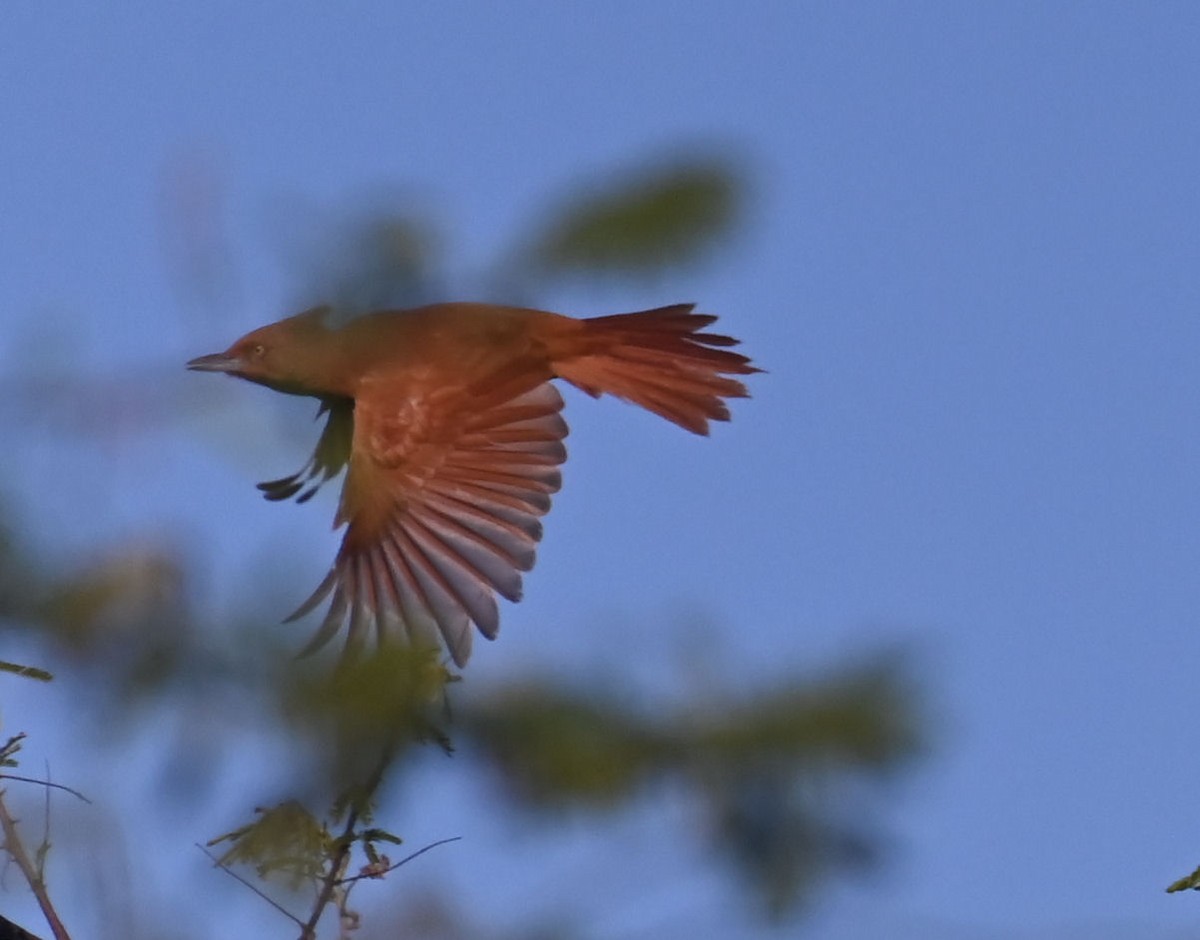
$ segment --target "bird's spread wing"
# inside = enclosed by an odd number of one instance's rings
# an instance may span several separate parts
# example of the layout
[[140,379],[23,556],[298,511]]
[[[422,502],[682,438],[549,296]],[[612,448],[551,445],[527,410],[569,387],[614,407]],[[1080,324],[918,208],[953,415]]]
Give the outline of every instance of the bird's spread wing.
[[301,617],[331,596],[329,611],[305,652],[324,646],[348,621],[347,652],[353,654],[374,634],[381,645],[395,638],[425,646],[437,646],[439,634],[457,665],[464,665],[471,651],[472,623],[490,639],[499,628],[496,593],[514,602],[521,597],[521,572],[531,569],[542,530],[539,518],[549,510],[551,494],[559,490],[567,427],[561,416],[562,397],[548,381],[522,388],[499,376],[500,381],[452,390],[381,384],[358,397],[353,416],[353,443],[337,524],[349,524],[333,568],[315,592],[290,619]]
[[287,500],[295,496],[297,503],[304,503],[314,495],[323,483],[337,475],[350,457],[354,424],[354,402],[350,399],[323,399],[317,416],[327,411],[329,415],[313,454],[305,465],[296,473],[280,479],[256,484],[266,499],[273,501]]

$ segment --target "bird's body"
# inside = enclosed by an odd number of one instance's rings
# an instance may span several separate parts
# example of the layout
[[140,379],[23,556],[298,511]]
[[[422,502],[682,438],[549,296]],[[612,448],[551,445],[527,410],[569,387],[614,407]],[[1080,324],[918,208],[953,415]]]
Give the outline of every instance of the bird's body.
[[490,639],[499,628],[495,594],[519,600],[522,572],[531,569],[544,515],[561,481],[559,466],[566,458],[562,398],[549,380],[560,377],[595,397],[606,392],[641,405],[698,434],[708,434],[708,420],[729,420],[724,399],[747,396],[743,384],[727,376],[756,372],[747,358],[724,348],[737,344],[730,337],[700,332],[716,318],[693,313],[690,304],[586,320],[530,309],[463,303],[372,313],[335,328],[325,307],[313,309],[249,333],[224,352],[190,361],[189,369],[225,372],[286,393],[316,397],[329,418],[311,460],[297,475],[259,485],[268,499],[304,499],[349,464],[335,525],[348,525],[335,566],[294,617],[302,616],[331,596],[330,608],[309,649],[326,644],[348,620],[347,649],[358,650],[373,631],[382,643],[396,637],[422,646],[444,643],[460,667],[470,655],[472,622]]

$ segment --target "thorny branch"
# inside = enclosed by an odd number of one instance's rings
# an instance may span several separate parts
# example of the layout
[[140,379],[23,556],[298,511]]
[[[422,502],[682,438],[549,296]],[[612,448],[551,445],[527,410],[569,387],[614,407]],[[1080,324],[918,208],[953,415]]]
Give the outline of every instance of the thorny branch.
[[5,851],[10,855],[22,873],[30,887],[51,929],[55,940],[70,940],[70,936],[58,915],[49,896],[44,880],[38,869],[30,858],[20,838],[16,828],[16,821],[11,815],[4,801],[4,792],[0,790],[0,826],[3,830]]

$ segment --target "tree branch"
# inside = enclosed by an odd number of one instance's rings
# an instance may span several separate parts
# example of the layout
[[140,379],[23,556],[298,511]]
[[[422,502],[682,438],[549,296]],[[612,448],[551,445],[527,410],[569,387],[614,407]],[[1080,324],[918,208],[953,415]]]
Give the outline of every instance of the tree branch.
[[16,821],[11,815],[3,799],[4,793],[0,790],[0,826],[3,830],[4,838],[4,848],[13,859],[28,883],[52,931],[55,940],[70,940],[70,936],[60,919],[50,899],[44,880],[29,857],[16,829]]
[[40,940],[40,938],[0,915],[0,940]]
[[346,822],[337,841],[337,846],[330,859],[330,866],[321,881],[320,888],[309,919],[303,926],[299,940],[315,940],[317,925],[337,890],[343,882],[342,877],[354,845],[354,830],[361,815],[363,807],[367,806],[382,782],[384,775],[396,752],[398,738],[394,734],[382,749],[379,760],[368,782],[362,789],[359,797],[349,799]]
[[299,940],[315,940],[316,928],[340,881],[340,876],[348,861],[353,845],[353,831],[359,816],[359,805],[353,802],[348,809],[346,823],[342,834],[337,841],[337,847],[330,861],[330,866],[325,876],[321,881],[321,886],[308,921],[303,924]]
[[401,867],[427,852],[440,846],[461,840],[461,835],[442,839],[429,844],[382,870],[340,879],[337,883],[338,886],[350,884],[366,879],[377,879]]
[[78,791],[66,785],[55,783],[51,781],[5,773],[0,773],[0,779],[6,779],[35,784],[48,788],[57,789],[69,793],[84,802],[90,805],[92,801]]

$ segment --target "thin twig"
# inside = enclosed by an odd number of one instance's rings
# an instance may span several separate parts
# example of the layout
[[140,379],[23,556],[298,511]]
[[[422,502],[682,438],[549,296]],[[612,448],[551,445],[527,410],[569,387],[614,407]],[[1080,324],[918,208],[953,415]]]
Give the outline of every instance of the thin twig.
[[5,842],[4,847],[21,871],[29,885],[56,940],[70,940],[70,936],[61,921],[49,897],[44,881],[29,858],[16,830],[16,824],[3,800],[3,791],[0,791],[0,826],[3,830]]
[[198,843],[194,845],[213,862],[215,866],[249,889],[293,922],[303,927],[304,923],[299,917],[293,914],[255,885],[224,864],[206,848]]
[[44,789],[44,797],[43,838],[36,854],[39,878],[45,880],[45,862],[50,845],[51,811],[51,790],[53,786],[50,782],[50,773],[48,759],[45,764],[46,785]]
[[37,784],[49,788],[57,789],[69,793],[84,802],[90,805],[92,801],[78,791],[68,786],[50,781],[33,778],[12,774],[0,773],[0,779],[7,779],[22,782]]
[[379,871],[362,874],[347,878],[341,879],[337,882],[338,887],[365,879],[379,878],[395,870],[434,848],[461,840],[461,835],[442,839],[429,844],[386,868]]

